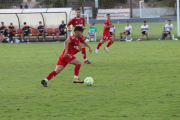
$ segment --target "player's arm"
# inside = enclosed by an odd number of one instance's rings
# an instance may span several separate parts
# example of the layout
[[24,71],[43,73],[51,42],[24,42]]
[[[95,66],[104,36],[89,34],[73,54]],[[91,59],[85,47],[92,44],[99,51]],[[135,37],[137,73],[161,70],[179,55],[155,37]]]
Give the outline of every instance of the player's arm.
[[68,46],[70,42],[71,44],[71,40],[69,39],[67,39],[64,43],[65,52],[63,56],[64,57],[66,57],[68,52]]
[[113,25],[107,26],[109,25],[105,24],[105,26],[104,24],[105,28],[110,28],[115,26]]
[[4,26],[4,30],[3,32],[4,34],[7,29],[6,26]]
[[72,19],[68,22],[67,27],[67,29],[70,33],[72,30],[70,29],[70,25],[74,24],[73,23],[73,19]]
[[89,48],[89,52],[92,53],[92,48],[84,41],[80,43],[85,44],[83,45]]
[[83,27],[83,29],[86,29],[86,25],[84,20]]
[[173,26],[174,25],[170,26],[170,30],[172,30]]

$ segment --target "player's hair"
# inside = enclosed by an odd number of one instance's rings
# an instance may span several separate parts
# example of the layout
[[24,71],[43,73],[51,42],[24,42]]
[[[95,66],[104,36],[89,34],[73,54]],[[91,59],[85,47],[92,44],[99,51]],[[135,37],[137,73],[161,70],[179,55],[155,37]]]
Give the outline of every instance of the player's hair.
[[95,23],[92,23],[92,25],[95,25]]
[[110,15],[111,14],[107,14],[106,16]]
[[42,23],[40,20],[39,23]]
[[26,24],[26,22],[23,23]]
[[146,23],[146,21],[142,21],[145,23]]
[[74,32],[77,31],[83,32],[85,30],[80,26],[76,26],[74,30]]
[[129,23],[129,21],[125,21],[128,23]]
[[170,21],[172,20],[167,20]]
[[81,9],[78,8],[74,11],[79,11]]
[[5,22],[0,22],[3,23]]

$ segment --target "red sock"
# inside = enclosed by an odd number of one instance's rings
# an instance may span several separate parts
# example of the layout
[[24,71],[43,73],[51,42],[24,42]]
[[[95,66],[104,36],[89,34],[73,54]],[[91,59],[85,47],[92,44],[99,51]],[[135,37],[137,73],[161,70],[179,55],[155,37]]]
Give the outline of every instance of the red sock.
[[46,78],[48,81],[53,78],[57,75],[56,71],[52,71]]
[[99,49],[102,44],[100,41],[97,46],[97,49]]
[[86,51],[84,46],[82,49],[81,47],[81,51],[84,59],[86,59]]
[[78,76],[80,70],[81,64],[76,64],[78,65],[75,65],[74,71],[74,75]]
[[109,41],[107,45],[108,48],[113,42],[111,41]]

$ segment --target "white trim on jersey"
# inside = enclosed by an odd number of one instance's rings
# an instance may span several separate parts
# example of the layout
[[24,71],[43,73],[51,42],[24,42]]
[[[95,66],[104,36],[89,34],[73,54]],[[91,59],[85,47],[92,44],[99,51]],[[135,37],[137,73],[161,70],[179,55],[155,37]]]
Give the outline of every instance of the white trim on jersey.
[[142,25],[141,28],[142,30],[143,28],[142,32],[145,31],[149,31],[144,29],[148,28],[149,30],[149,26],[147,25]]
[[[130,24],[129,26],[125,26],[125,30],[128,30],[129,32],[129,29],[131,34],[132,30],[132,26]],[[131,30],[130,31],[130,29],[131,29]]]
[[165,25],[166,31],[170,32],[171,31],[170,28],[173,28],[173,24],[169,24],[171,25],[167,24]]

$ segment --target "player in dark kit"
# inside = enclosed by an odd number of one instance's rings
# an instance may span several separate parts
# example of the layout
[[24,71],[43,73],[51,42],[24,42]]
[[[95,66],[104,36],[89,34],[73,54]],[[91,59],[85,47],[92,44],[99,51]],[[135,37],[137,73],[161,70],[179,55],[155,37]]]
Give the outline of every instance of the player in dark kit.
[[24,41],[23,37],[26,36],[28,36],[27,43],[29,43],[30,36],[31,36],[29,28],[30,30],[30,28],[35,29],[31,27],[27,25],[26,26],[26,22],[24,22],[24,25],[22,29],[23,30],[23,34],[21,34],[21,39],[23,43]]
[[9,30],[9,38],[12,44],[13,42],[13,35],[17,34],[16,33],[15,30],[16,30],[14,25],[12,24],[14,23],[10,23],[9,28],[8,26]]
[[[80,9],[76,9],[76,17],[72,18],[67,25],[67,29],[70,33],[72,30],[68,27],[71,25],[73,25],[74,29],[76,26],[80,26],[84,29],[86,29],[85,20],[82,16],[81,18],[81,13]],[[88,61],[86,57],[86,52],[85,48],[89,46],[83,46],[85,45],[80,43],[79,46],[81,49],[80,49],[82,53],[84,59],[84,63],[86,64],[90,64],[93,62]],[[83,39],[83,34],[82,37]]]
[[39,36],[40,35],[44,36],[43,37],[43,43],[45,40],[45,26],[41,24],[43,23],[40,21],[39,24],[40,25],[36,28],[40,31],[37,33],[36,41],[38,42]]
[[80,81],[78,78],[79,70],[80,72],[81,62],[74,56],[78,51],[79,53],[79,49],[75,48],[79,46],[79,43],[81,43],[85,45],[86,47],[87,45],[91,54],[92,50],[91,48],[81,37],[84,29],[80,26],[76,26],[74,30],[74,35],[73,35],[64,42],[64,46],[65,48],[59,57],[59,59],[56,65],[56,69],[49,74],[45,79],[41,81],[41,83],[44,87],[48,87],[47,84],[47,82],[58,74],[65,68],[67,64],[71,64],[75,65],[74,72],[74,78],[73,83],[84,83],[84,81]]
[[7,29],[5,25],[4,26],[4,22],[1,22],[0,31],[1,29],[0,36],[0,44],[3,40],[5,35],[6,35],[6,31]]

